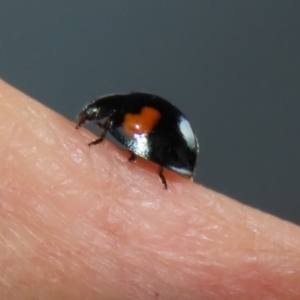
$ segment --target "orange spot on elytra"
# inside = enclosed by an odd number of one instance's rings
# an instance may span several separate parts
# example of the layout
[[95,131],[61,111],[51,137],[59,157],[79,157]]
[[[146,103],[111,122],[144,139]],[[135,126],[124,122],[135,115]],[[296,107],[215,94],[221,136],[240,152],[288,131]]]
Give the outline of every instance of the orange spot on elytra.
[[141,112],[137,114],[133,114],[127,113],[124,118],[124,121],[122,125],[124,130],[129,136],[133,136],[135,134],[146,134],[150,132],[154,127],[157,123],[161,117],[161,115],[159,111],[153,108],[149,107],[144,107],[141,111]]

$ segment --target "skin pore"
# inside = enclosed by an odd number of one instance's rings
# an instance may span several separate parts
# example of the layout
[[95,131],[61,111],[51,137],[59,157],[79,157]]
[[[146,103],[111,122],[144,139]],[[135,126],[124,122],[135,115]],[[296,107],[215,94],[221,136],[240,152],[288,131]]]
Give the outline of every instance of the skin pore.
[[66,119],[0,80],[0,254],[0,299],[205,299],[300,299],[300,229],[295,225],[246,206],[232,199],[187,180],[169,171],[164,172],[168,182],[168,191],[164,190],[158,179],[157,166],[138,158],[135,164],[126,162],[130,155],[106,140],[100,145],[88,148],[87,144],[97,138],[84,128],[75,131],[76,124]]

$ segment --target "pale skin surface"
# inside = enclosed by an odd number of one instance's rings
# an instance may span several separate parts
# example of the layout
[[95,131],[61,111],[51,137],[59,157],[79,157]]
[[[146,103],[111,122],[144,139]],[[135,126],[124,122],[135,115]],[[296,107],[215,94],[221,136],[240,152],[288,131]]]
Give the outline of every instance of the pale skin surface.
[[165,172],[169,187],[168,191],[164,190],[158,179],[156,165],[138,159],[135,164],[127,162],[129,154],[107,141],[90,148],[86,145],[97,137],[83,128],[75,131],[75,124],[28,97],[0,80],[0,271],[0,299],[202,299],[300,299],[300,231],[299,227],[241,204],[225,196],[182,178],[170,172]]

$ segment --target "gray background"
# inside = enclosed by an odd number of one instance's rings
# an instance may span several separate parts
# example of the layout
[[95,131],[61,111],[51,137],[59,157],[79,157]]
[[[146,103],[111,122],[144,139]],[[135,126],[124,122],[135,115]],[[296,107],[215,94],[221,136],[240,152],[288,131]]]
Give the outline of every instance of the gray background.
[[242,202],[300,224],[299,204],[300,152],[299,132],[300,92],[300,0],[245,1],[164,1],[160,0],[142,1],[57,1],[0,1],[0,76],[7,81],[69,118],[73,120],[83,105],[101,95],[115,92],[146,91],[158,94],[170,100],[188,116],[199,138],[201,153],[198,163],[197,182],[238,199]]

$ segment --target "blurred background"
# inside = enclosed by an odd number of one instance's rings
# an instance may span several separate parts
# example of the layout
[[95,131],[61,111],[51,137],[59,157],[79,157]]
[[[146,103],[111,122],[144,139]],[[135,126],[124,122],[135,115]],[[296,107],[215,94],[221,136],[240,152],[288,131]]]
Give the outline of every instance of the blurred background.
[[165,97],[181,109],[189,118],[198,136],[201,152],[198,163],[196,182],[235,198],[244,203],[291,221],[300,224],[300,138],[300,1],[283,0],[220,1],[176,1],[126,1],[76,0],[28,1],[2,0],[0,6],[0,77],[73,121],[85,104],[104,94],[120,92],[145,91]]

